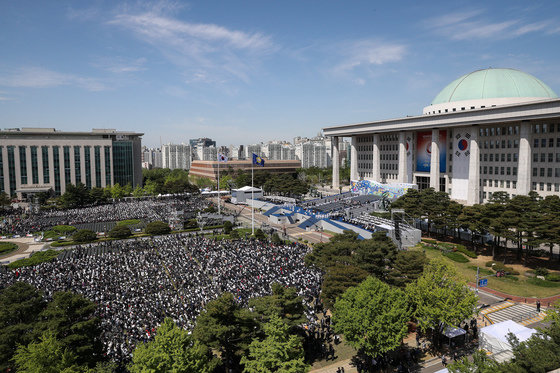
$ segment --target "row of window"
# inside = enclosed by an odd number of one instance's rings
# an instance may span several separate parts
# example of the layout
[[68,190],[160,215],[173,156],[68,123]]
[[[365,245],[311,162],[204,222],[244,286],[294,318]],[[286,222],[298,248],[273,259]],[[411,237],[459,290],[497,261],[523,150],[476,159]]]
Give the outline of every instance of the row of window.
[[487,187],[485,186],[492,187],[497,187],[504,188],[504,186],[509,189],[511,187],[516,190],[516,186],[517,182],[516,180],[509,181],[511,180],[494,180],[482,179],[481,182],[482,186]]
[[480,161],[488,162],[513,162],[518,162],[518,153],[504,153],[502,154],[486,153],[484,154],[480,154]]
[[492,127],[479,128],[479,137],[499,136],[514,135],[518,135],[519,133],[519,126],[517,125],[515,126]]
[[494,148],[498,149],[503,148],[501,149],[512,148],[518,148],[519,146],[519,140],[517,139],[509,139],[507,140],[503,139],[501,140],[484,140],[482,143],[482,147],[485,149],[494,149]]
[[[555,139],[553,138],[543,138],[539,139],[534,139],[533,142],[533,147],[536,148],[546,148],[548,143],[548,147],[554,147],[555,143]],[[556,139],[556,147],[560,147],[560,137],[559,137],[557,138]]]
[[[536,168],[536,167],[532,169],[532,176],[535,177],[539,176],[540,177],[552,177],[553,173],[553,168]],[[560,168],[555,168],[554,171],[554,177],[560,177]]]
[[533,162],[542,162],[540,163],[547,162],[560,162],[560,153],[556,153],[556,160],[554,160],[554,153],[533,153]]
[[[545,191],[545,183],[543,182],[541,182],[537,184],[536,182],[532,182],[532,190],[537,191],[537,190],[544,191]],[[560,184],[556,183],[554,183],[554,190],[555,192],[559,192],[560,190]],[[546,183],[546,191],[552,191],[552,183]],[[538,190],[537,188],[538,185]]]
[[481,167],[480,173],[483,175],[511,175],[516,176],[517,174],[517,167],[503,167],[481,166],[480,169]]
[[532,133],[554,133],[556,127],[556,132],[560,132],[560,123],[556,124],[549,124],[545,123],[543,124],[535,124],[531,127]]

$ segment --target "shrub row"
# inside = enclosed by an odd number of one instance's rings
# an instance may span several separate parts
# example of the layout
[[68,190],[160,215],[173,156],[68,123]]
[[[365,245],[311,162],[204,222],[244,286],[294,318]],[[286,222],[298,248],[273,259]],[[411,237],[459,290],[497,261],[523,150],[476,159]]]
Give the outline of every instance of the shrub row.
[[554,282],[560,282],[560,273],[551,273],[545,276],[546,280]]
[[17,245],[15,243],[9,242],[0,242],[0,254],[3,254],[8,253],[17,249]]
[[461,245],[456,245],[456,247],[457,251],[462,253],[471,258],[477,258],[477,254],[474,252],[470,250],[468,250],[465,246]]
[[28,258],[21,259],[8,264],[8,267],[13,269],[22,267],[27,266],[31,266],[50,261],[57,257],[61,252],[54,250],[48,250],[39,252],[33,254]]
[[454,261],[461,263],[465,263],[469,262],[469,259],[464,256],[460,253],[456,252],[443,252],[442,255]]
[[546,287],[560,287],[560,283],[558,282],[549,281],[540,279],[536,278],[530,278],[526,281],[529,283],[537,286]]

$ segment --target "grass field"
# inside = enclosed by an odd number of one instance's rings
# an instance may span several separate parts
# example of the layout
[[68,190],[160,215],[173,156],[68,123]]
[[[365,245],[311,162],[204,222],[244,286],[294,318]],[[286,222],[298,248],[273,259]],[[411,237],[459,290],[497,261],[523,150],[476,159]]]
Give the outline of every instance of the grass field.
[[[555,295],[560,294],[560,282],[554,284],[553,287],[544,287],[528,282],[529,277],[525,277],[525,272],[531,269],[518,264],[507,264],[508,267],[512,267],[520,273],[517,277],[517,281],[511,278],[503,277],[504,278],[488,277],[488,288],[512,295],[531,297],[549,297]],[[468,281],[474,283],[476,280],[476,267],[480,266],[480,277],[495,273],[485,266],[486,262],[492,260],[491,256],[480,255],[475,259],[469,258],[468,262],[463,263],[459,263],[443,256],[440,250],[418,245],[410,249],[420,251],[425,250],[426,255],[429,259],[436,258],[441,258],[448,263],[456,267],[459,273]]]

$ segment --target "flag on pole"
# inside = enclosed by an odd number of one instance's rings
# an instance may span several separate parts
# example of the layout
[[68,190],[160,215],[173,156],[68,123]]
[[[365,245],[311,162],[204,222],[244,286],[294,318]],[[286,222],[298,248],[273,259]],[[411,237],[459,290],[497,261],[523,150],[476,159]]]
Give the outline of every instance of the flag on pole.
[[228,157],[223,154],[219,153],[218,156],[218,161],[221,162],[226,162],[228,161]]
[[254,153],[252,154],[253,158],[253,164],[256,165],[264,167],[264,163],[265,163],[264,159],[263,159],[259,156]]

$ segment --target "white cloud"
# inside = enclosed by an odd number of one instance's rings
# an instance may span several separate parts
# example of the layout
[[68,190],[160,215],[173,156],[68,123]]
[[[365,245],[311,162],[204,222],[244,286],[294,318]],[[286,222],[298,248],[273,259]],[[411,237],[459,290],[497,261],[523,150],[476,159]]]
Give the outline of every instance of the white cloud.
[[124,73],[137,72],[147,70],[144,66],[147,60],[144,57],[133,60],[125,60],[122,58],[106,58],[98,59],[100,60],[92,65],[105,70],[117,74]]
[[[361,68],[368,68],[372,66],[378,66],[400,61],[407,52],[407,47],[402,44],[392,43],[373,40],[362,40],[351,42],[337,47],[338,52],[342,55],[343,60],[332,70],[337,73],[346,73]],[[366,83],[363,78],[357,78],[352,80],[357,84],[362,85]]]
[[135,12],[127,9],[122,11],[109,21],[110,25],[119,26],[133,33],[137,38],[158,48],[169,61],[185,70],[184,73],[189,76],[188,80],[211,82],[220,82],[230,78],[235,77],[244,81],[248,81],[260,57],[274,51],[276,47],[269,36],[259,32],[248,32],[229,29],[219,25],[187,22],[176,19],[168,15],[159,8],[153,8],[139,12]]
[[553,32],[553,26],[558,23],[549,20],[535,23],[527,23],[522,18],[516,19],[504,20],[497,22],[493,22],[483,18],[484,10],[473,10],[471,11],[459,12],[451,13],[429,19],[423,22],[426,27],[441,35],[454,40],[491,39],[503,39],[512,38],[535,32],[544,32],[548,33]]
[[61,73],[39,67],[24,67],[11,72],[5,73],[0,73],[0,86],[35,88],[43,88],[61,86],[76,86],[91,91],[101,91],[107,89],[105,85],[97,79],[88,77],[84,77],[72,74]]

